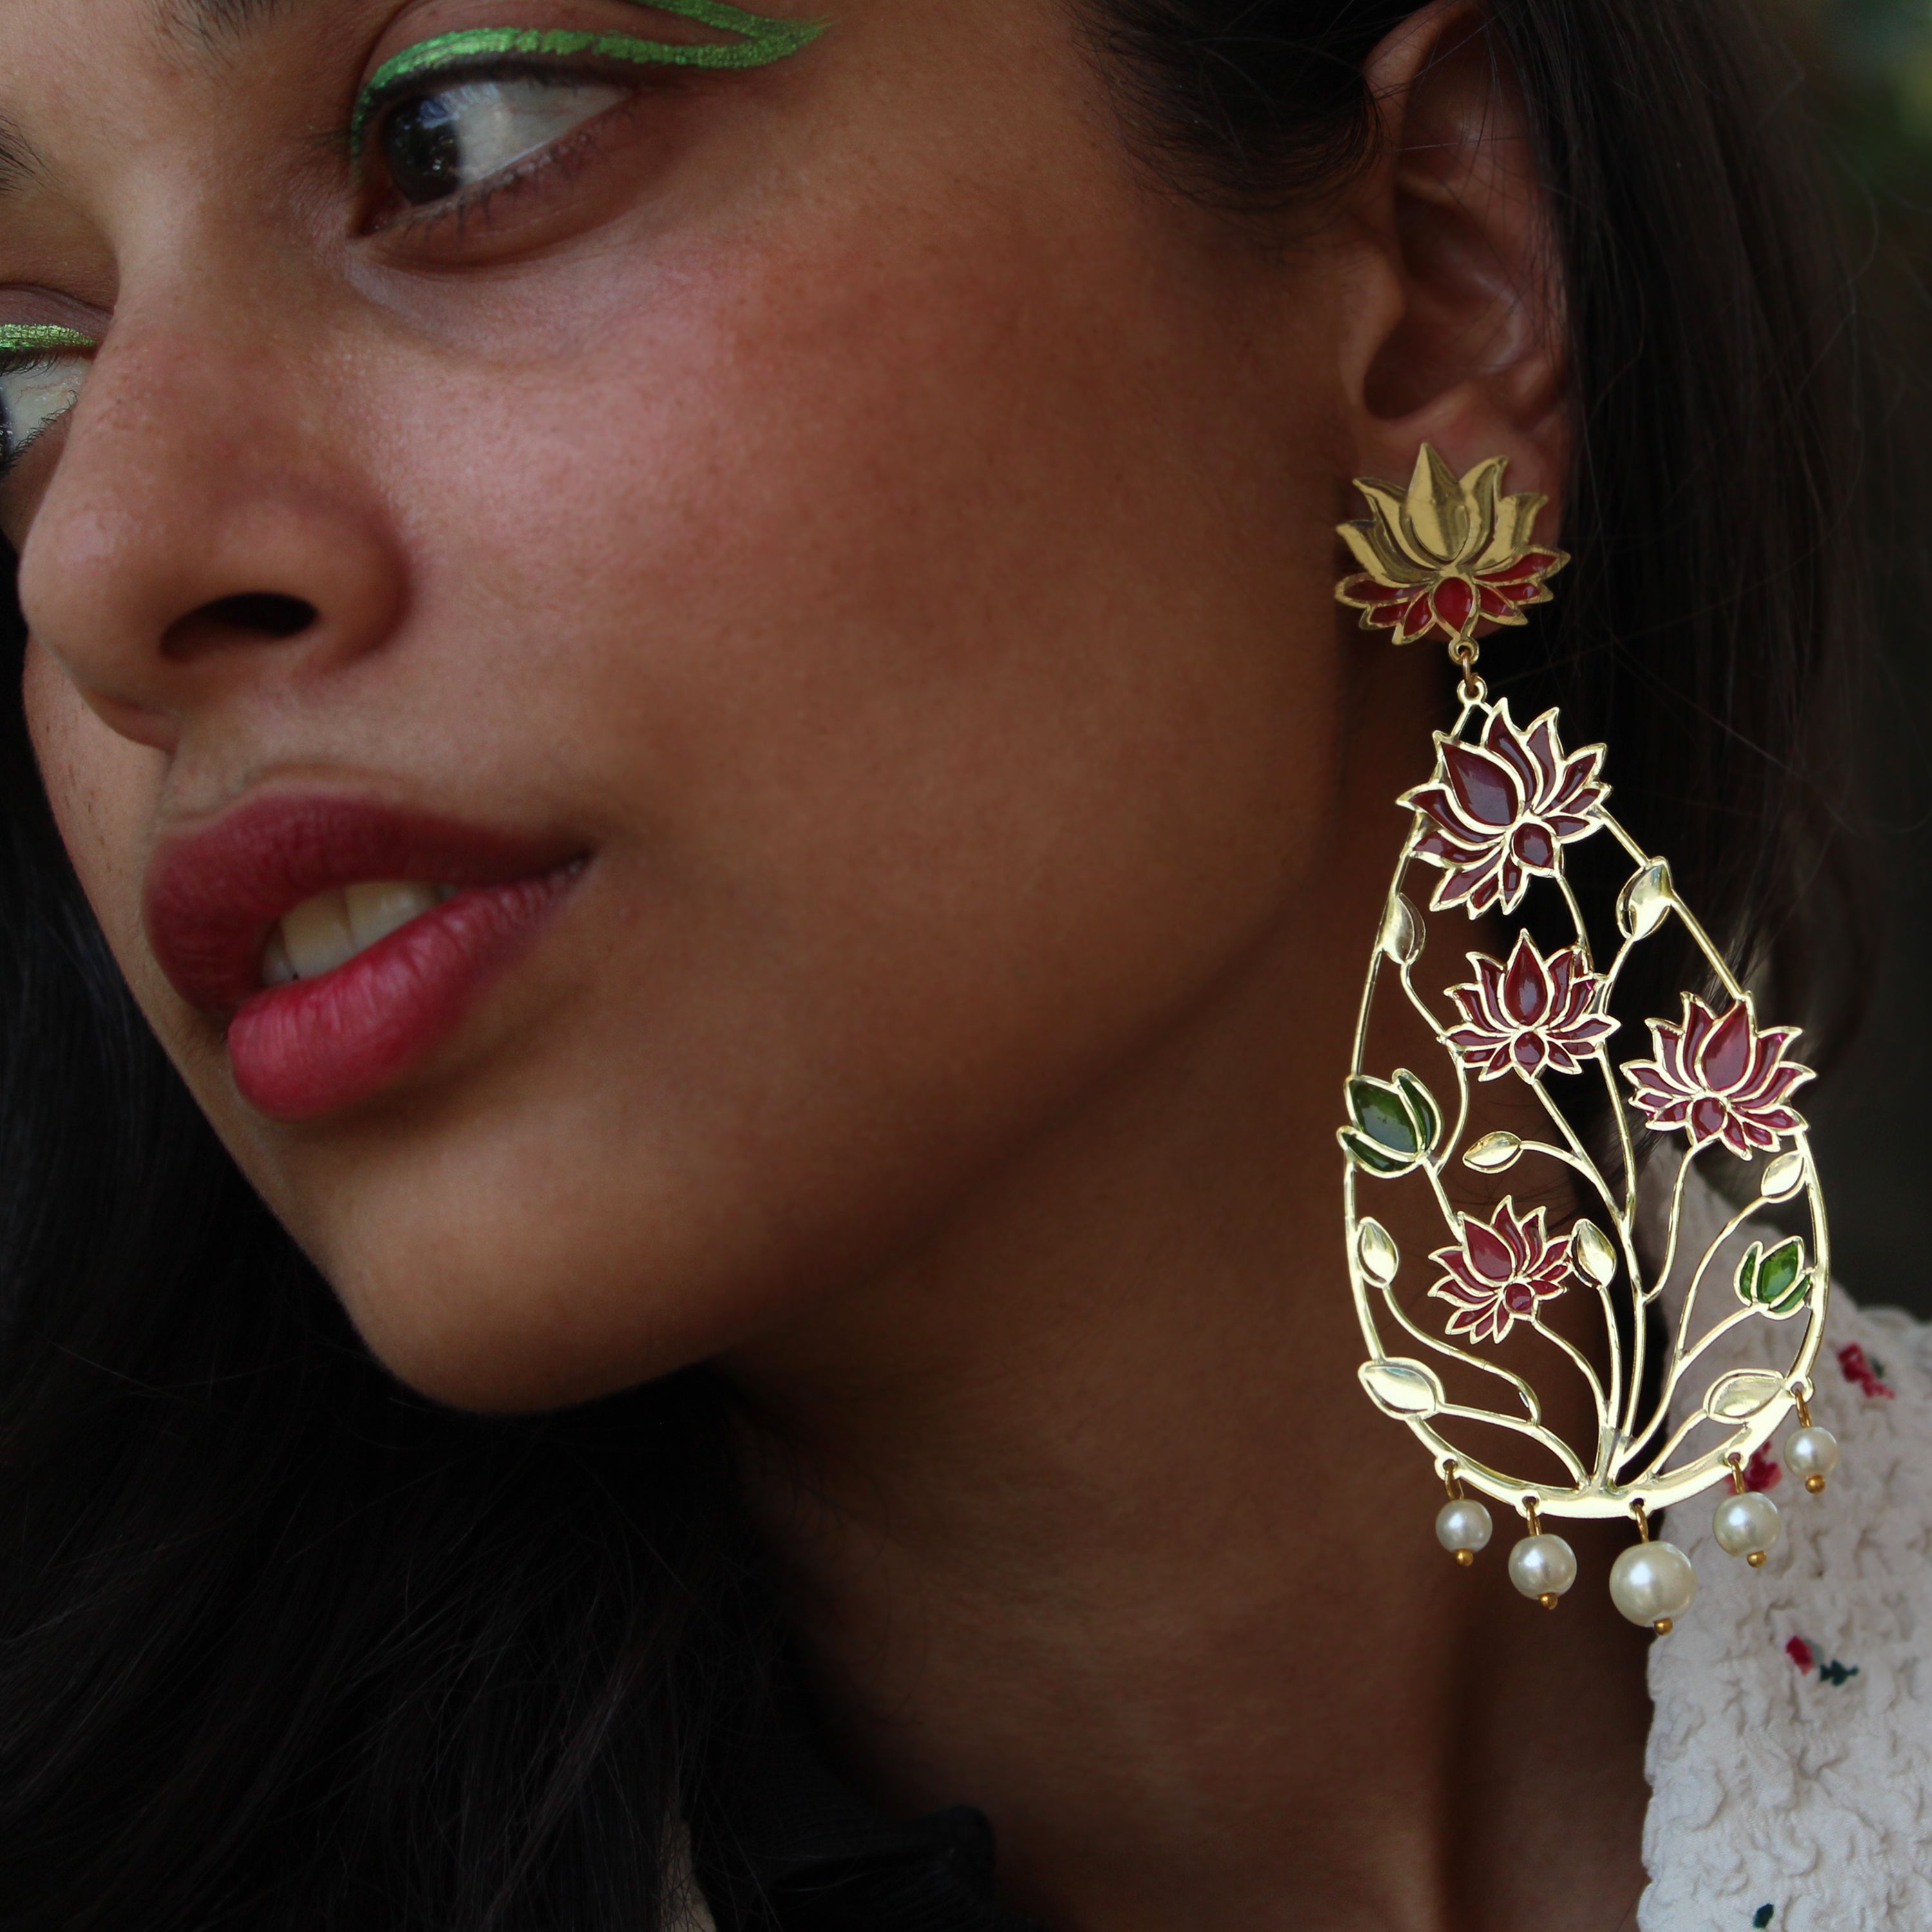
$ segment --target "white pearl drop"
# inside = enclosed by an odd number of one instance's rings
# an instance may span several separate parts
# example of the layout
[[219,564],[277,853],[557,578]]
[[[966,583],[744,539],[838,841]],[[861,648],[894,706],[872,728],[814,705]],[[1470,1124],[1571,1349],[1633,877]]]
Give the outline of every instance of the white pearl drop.
[[1839,1443],[1830,1432],[1816,1426],[1798,1428],[1786,1439],[1786,1466],[1800,1478],[1814,1475],[1827,1478],[1837,1467],[1840,1455]]
[[1781,1519],[1776,1505],[1762,1493],[1749,1492],[1728,1496],[1718,1504],[1713,1526],[1716,1539],[1725,1552],[1736,1557],[1767,1552],[1776,1544],[1781,1532]]
[[1545,1533],[1522,1538],[1512,1548],[1509,1563],[1510,1580],[1522,1594],[1533,1599],[1565,1593],[1576,1581],[1578,1562],[1573,1548],[1560,1536]]
[[1488,1545],[1492,1534],[1492,1515],[1484,1504],[1472,1498],[1448,1501],[1439,1510],[1436,1520],[1436,1532],[1442,1548],[1453,1552],[1464,1550],[1480,1551]]
[[1648,1626],[1676,1617],[1690,1606],[1698,1591],[1696,1574],[1690,1560],[1675,1545],[1654,1540],[1624,1549],[1613,1564],[1610,1580],[1611,1594],[1618,1610],[1633,1623]]

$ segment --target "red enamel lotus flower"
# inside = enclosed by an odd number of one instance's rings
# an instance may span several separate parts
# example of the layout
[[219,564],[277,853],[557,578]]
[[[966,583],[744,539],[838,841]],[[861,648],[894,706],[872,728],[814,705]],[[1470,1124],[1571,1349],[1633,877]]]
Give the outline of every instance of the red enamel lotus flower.
[[1438,766],[1434,782],[1404,794],[1400,802],[1422,813],[1429,823],[1414,848],[1415,855],[1445,871],[1431,903],[1438,910],[1463,903],[1473,918],[1493,908],[1510,912],[1520,903],[1532,875],[1555,876],[1559,870],[1558,848],[1589,836],[1604,823],[1601,807],[1610,789],[1598,778],[1605,750],[1595,745],[1566,755],[1556,735],[1555,710],[1544,712],[1524,733],[1515,728],[1505,700],[1492,711],[1479,746],[1439,737]]
[[1684,1129],[1694,1151],[1718,1139],[1742,1158],[1776,1148],[1783,1137],[1804,1129],[1803,1118],[1785,1103],[1797,1087],[1814,1076],[1812,1070],[1784,1058],[1799,1028],[1758,1028],[1749,994],[1736,1001],[1720,1020],[1700,998],[1685,994],[1682,1024],[1649,1021],[1656,1055],[1652,1061],[1626,1064],[1622,1070],[1633,1084],[1633,1102],[1654,1129]]
[[1570,1270],[1570,1238],[1547,1238],[1541,1207],[1520,1220],[1507,1197],[1489,1222],[1466,1214],[1460,1216],[1461,1245],[1436,1251],[1430,1258],[1448,1271],[1429,1292],[1455,1309],[1446,1324],[1448,1334],[1467,1335],[1474,1341],[1502,1342],[1516,1320],[1533,1321],[1543,1303],[1564,1293]]
[[1588,970],[1581,946],[1573,944],[1544,960],[1528,934],[1520,932],[1507,966],[1486,955],[1469,955],[1478,976],[1475,982],[1450,988],[1466,1023],[1445,1036],[1448,1042],[1484,1081],[1497,1078],[1513,1070],[1530,1079],[1546,1072],[1575,1074],[1594,1047],[1616,1029],[1614,1019],[1592,1010],[1604,980]]
[[1453,643],[1468,641],[1480,622],[1521,626],[1523,609],[1550,597],[1544,580],[1570,560],[1562,550],[1532,546],[1534,524],[1547,500],[1538,494],[1503,496],[1500,488],[1507,459],[1490,458],[1459,480],[1432,446],[1423,446],[1406,493],[1368,478],[1355,484],[1370,503],[1372,520],[1340,526],[1340,533],[1363,570],[1340,584],[1338,601],[1362,610],[1362,627],[1390,629],[1397,644],[1407,644],[1438,629]]

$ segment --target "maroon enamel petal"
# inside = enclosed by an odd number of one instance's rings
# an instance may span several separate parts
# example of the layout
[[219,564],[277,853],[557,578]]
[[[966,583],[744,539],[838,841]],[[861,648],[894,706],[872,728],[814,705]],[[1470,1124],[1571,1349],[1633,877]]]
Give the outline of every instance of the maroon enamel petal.
[[1684,1016],[1682,1029],[1682,1064],[1687,1070],[1697,1066],[1701,1047],[1715,1022],[1715,1016],[1702,1001],[1687,994],[1684,1001]]
[[1478,867],[1472,867],[1450,875],[1436,903],[1444,908],[1459,902],[1466,902],[1474,913],[1486,910],[1495,902],[1498,896],[1497,875],[1492,862]]
[[1429,596],[1425,593],[1415,598],[1408,605],[1396,632],[1395,641],[1400,644],[1410,642],[1425,634],[1434,622]]
[[1562,949],[1548,962],[1552,1009],[1558,1017],[1569,1016],[1587,996],[1587,988],[1574,981],[1573,976],[1581,964],[1575,946]]
[[1768,1082],[1761,1092],[1754,1092],[1750,1097],[1753,1107],[1772,1106],[1784,1101],[1798,1085],[1811,1076],[1811,1070],[1795,1064],[1788,1064],[1778,1069],[1775,1078]]
[[1498,1284],[1509,1279],[1520,1258],[1508,1240],[1480,1221],[1466,1221],[1464,1232],[1465,1248],[1472,1265],[1484,1280]]
[[1599,802],[1605,789],[1595,782],[1595,773],[1602,757],[1601,748],[1591,748],[1571,755],[1564,764],[1539,803],[1546,810],[1566,809],[1582,811]]
[[1441,860],[1447,867],[1486,863],[1489,854],[1480,848],[1475,850],[1454,840],[1438,829],[1426,832],[1416,845],[1418,854]]
[[1474,747],[1449,742],[1443,746],[1443,763],[1455,801],[1471,823],[1500,833],[1515,822],[1522,805],[1522,788],[1516,773],[1502,760]]
[[1549,870],[1552,867],[1556,844],[1546,826],[1533,819],[1517,827],[1512,842],[1512,849],[1516,858],[1526,866],[1536,870]]
[[1466,579],[1451,576],[1443,580],[1435,587],[1431,601],[1436,619],[1451,634],[1462,631],[1478,608],[1474,586]]
[[1502,584],[1531,583],[1550,568],[1557,560],[1553,553],[1545,551],[1530,551],[1497,570],[1483,573],[1479,580],[1484,583]]
[[1703,1083],[1714,1093],[1728,1094],[1742,1085],[1751,1064],[1752,1030],[1748,1006],[1740,999],[1703,1040],[1694,1063]]
[[1503,1006],[1511,1020],[1520,1027],[1531,1027],[1545,1017],[1552,1004],[1552,984],[1526,932],[1520,934],[1503,981]]
[[1476,1275],[1466,1256],[1460,1250],[1448,1250],[1434,1257],[1448,1270],[1453,1279],[1440,1284],[1446,1298],[1473,1303],[1486,1303],[1493,1297],[1496,1285]]
[[1530,1238],[1525,1223],[1515,1216],[1512,1199],[1506,1198],[1498,1210],[1490,1226],[1509,1247],[1514,1266],[1519,1270],[1529,1264],[1534,1258],[1538,1244]]
[[1528,749],[1540,772],[1536,797],[1540,806],[1554,797],[1560,778],[1560,768],[1552,718],[1547,714],[1537,722],[1528,739]]
[[1516,772],[1522,785],[1522,796],[1526,799],[1534,796],[1542,777],[1520,737],[1515,733],[1504,711],[1500,708],[1492,715],[1484,736],[1484,747],[1492,755],[1508,763]]

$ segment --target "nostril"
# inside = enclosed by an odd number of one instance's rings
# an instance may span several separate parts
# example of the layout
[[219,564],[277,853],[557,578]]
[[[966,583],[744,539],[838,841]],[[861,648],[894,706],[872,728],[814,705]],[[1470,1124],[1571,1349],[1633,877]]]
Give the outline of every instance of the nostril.
[[259,639],[285,640],[302,634],[319,621],[317,608],[305,600],[278,593],[254,592],[229,596],[205,604],[170,626],[163,646],[170,656],[183,656],[203,645]]
[[196,614],[205,622],[224,628],[253,632],[283,640],[298,634],[316,622],[320,614],[314,605],[302,599],[277,593],[260,592],[232,596],[208,604]]

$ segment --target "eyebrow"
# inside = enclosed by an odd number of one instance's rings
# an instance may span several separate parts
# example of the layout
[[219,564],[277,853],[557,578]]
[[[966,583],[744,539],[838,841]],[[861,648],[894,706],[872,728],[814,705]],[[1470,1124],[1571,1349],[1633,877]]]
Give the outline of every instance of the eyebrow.
[[[193,40],[206,52],[216,52],[282,8],[286,0],[154,0],[154,11],[160,28],[168,37]],[[0,198],[15,194],[41,174],[44,167],[38,152],[14,121],[0,113]]]
[[232,43],[284,4],[284,0],[155,0],[157,14],[164,33],[170,38],[191,40],[210,52]]
[[14,124],[4,116],[0,116],[0,195],[14,193],[40,172],[40,163],[38,154]]

